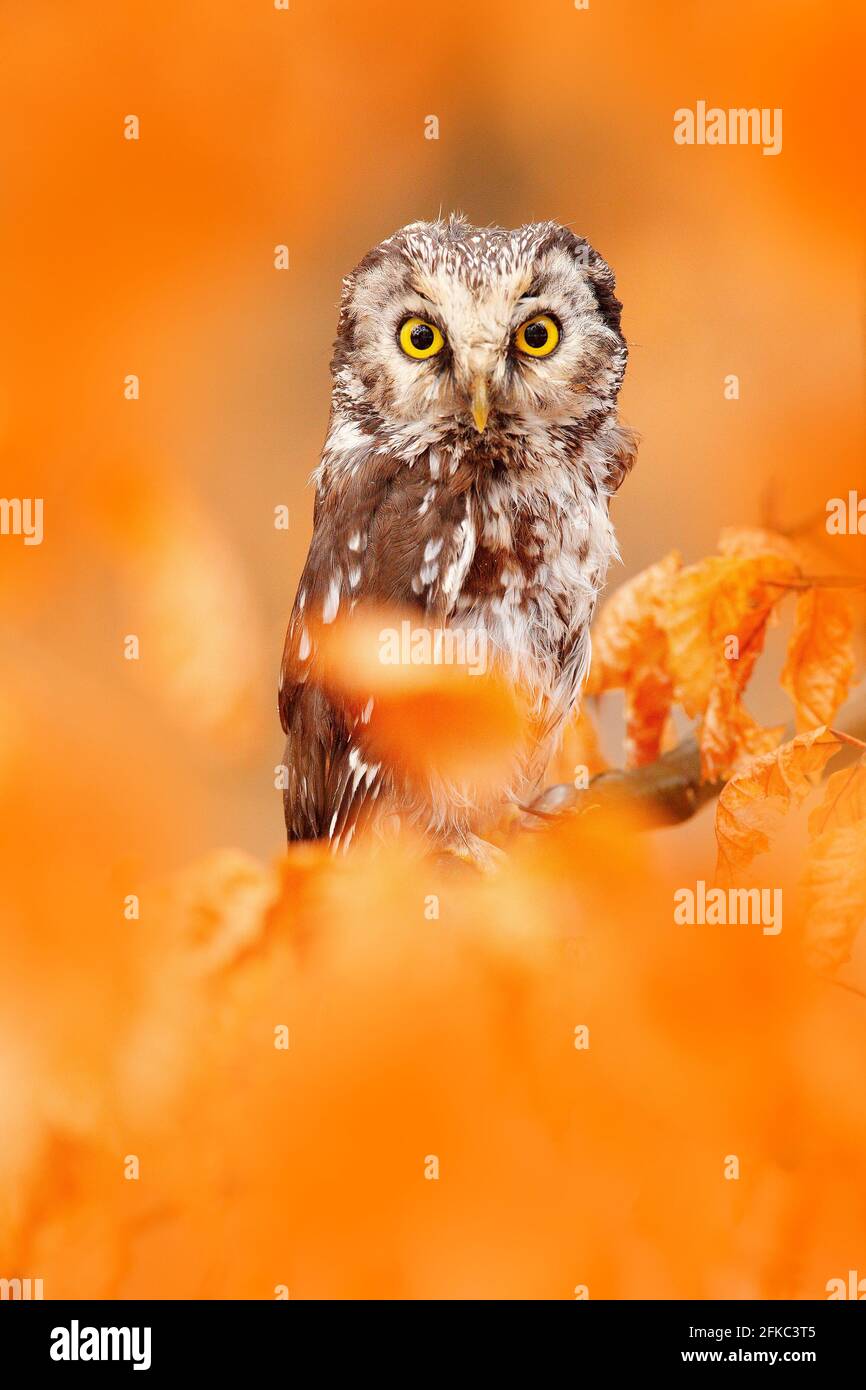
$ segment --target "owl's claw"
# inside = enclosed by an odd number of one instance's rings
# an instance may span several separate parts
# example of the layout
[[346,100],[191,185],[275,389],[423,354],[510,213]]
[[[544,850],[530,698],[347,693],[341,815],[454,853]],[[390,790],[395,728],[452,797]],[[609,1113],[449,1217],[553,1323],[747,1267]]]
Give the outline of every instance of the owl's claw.
[[540,830],[547,824],[560,821],[581,808],[586,800],[586,793],[576,790],[571,784],[563,783],[549,786],[529,804],[519,806],[520,815],[515,821],[515,828],[522,830]]

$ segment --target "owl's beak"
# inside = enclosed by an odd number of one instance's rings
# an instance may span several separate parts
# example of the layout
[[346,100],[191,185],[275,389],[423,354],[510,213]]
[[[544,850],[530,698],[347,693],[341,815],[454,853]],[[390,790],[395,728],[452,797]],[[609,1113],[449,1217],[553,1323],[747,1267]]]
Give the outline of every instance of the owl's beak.
[[479,433],[483,433],[487,424],[489,413],[488,388],[486,376],[480,375],[475,378],[472,388],[471,411],[475,426]]

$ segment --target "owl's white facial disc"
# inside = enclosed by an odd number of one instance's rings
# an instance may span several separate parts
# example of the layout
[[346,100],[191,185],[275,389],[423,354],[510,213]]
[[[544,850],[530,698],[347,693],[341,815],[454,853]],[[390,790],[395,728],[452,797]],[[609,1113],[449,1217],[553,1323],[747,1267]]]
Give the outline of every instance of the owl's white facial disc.
[[[518,230],[478,229],[453,217],[449,222],[411,224],[370,253],[346,282],[334,362],[336,389],[362,422],[407,436],[410,431],[430,442],[464,439],[468,443],[483,421],[489,444],[531,427],[577,425],[614,410],[626,359],[612,272],[588,244],[555,223],[532,224]],[[401,326],[414,318],[442,333],[442,349],[426,359],[409,355],[401,344]],[[556,346],[545,356],[521,350],[520,327],[535,319],[544,319]]]

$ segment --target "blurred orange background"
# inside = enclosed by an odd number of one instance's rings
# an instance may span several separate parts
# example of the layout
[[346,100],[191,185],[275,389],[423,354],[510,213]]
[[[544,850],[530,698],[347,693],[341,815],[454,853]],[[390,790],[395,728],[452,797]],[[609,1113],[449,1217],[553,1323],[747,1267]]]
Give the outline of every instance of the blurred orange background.
[[[626,576],[676,547],[692,560],[712,549],[721,526],[769,520],[786,529],[822,517],[827,498],[866,488],[864,463],[862,7],[851,0],[734,0],[722,6],[675,0],[654,7],[631,0],[476,0],[413,6],[398,0],[295,0],[282,12],[268,0],[127,6],[6,0],[2,15],[3,336],[0,340],[0,435],[5,496],[44,497],[45,543],[0,539],[3,680],[0,695],[0,779],[5,799],[3,1015],[9,1178],[4,1212],[17,1234],[64,1190],[71,1210],[96,1179],[74,1160],[57,1192],[44,1175],[46,1133],[82,1134],[95,1119],[94,1077],[141,990],[139,948],[115,943],[122,899],[217,846],[230,845],[267,862],[283,850],[281,802],[272,782],[282,743],[276,711],[276,675],[287,616],[309,539],[312,501],[306,480],[317,463],[328,416],[330,352],[342,276],[377,242],[404,223],[459,208],[480,224],[559,218],[590,239],[615,268],[631,352],[621,412],[643,437],[637,467],[614,504]],[[703,99],[711,105],[783,108],[783,152],[766,158],[758,147],[675,146],[673,111]],[[62,1291],[153,1292],[158,1278],[112,1279],[53,1252]],[[337,1291],[429,1291],[436,1278],[405,1284],[384,1265],[369,1277],[355,1270]],[[265,1271],[235,1285],[198,1271],[179,1292],[250,1292]],[[689,1270],[665,1274],[662,1297],[689,1292]],[[831,567],[862,562],[863,539],[849,539]],[[125,635],[140,637],[141,660],[124,660]],[[635,1296],[635,1280],[610,1279],[615,1296]],[[140,140],[124,140],[124,117],[140,117]],[[124,399],[126,375],[140,376],[140,400]],[[725,376],[739,375],[740,400],[724,399]],[[289,246],[290,269],[274,269],[274,247]],[[439,140],[424,139],[427,115],[439,117]],[[274,528],[277,506],[289,507],[289,531]],[[522,1284],[490,1283],[496,1297]]]

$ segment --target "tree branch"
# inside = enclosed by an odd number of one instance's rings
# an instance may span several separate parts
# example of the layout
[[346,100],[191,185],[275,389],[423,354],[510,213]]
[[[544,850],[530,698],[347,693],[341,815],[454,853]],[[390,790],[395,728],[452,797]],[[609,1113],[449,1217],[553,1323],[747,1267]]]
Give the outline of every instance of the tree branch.
[[[547,787],[526,810],[521,825],[526,829],[539,829],[544,822],[558,818],[565,813],[584,811],[594,807],[613,809],[624,806],[641,814],[650,828],[679,824],[689,819],[706,803],[716,798],[724,786],[723,782],[706,783],[701,781],[701,759],[697,741],[691,737],[650,765],[630,770],[610,770],[597,775],[586,790],[578,790],[568,782]],[[866,739],[866,698],[862,698],[841,725],[842,732],[859,742]],[[854,744],[843,748],[838,766],[854,761],[862,754]],[[793,738],[795,730],[790,728],[785,736]]]

